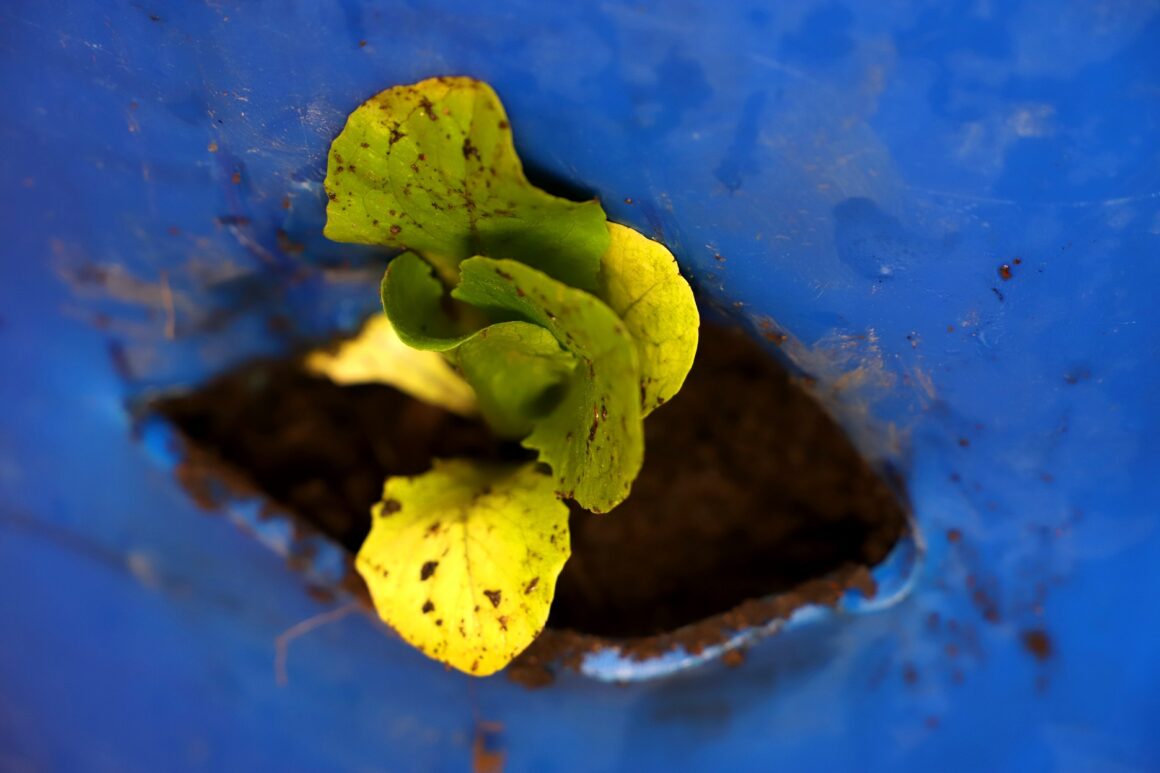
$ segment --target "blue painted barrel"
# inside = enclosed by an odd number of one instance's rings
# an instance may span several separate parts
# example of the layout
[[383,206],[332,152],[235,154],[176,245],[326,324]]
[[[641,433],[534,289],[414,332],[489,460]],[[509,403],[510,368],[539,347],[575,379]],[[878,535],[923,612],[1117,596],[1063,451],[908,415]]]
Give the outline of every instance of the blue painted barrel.
[[[0,300],[0,770],[459,770],[503,758],[507,770],[1144,770],[1160,768],[1160,633],[1151,598],[1160,588],[1158,409],[1160,240],[1160,13],[1154,3],[1017,2],[1013,3],[671,2],[223,2],[183,3],[7,3],[0,10],[0,80],[3,84]],[[350,329],[375,307],[373,252],[325,243],[320,234],[325,151],[352,108],[379,89],[439,74],[467,74],[493,83],[509,110],[521,156],[547,176],[600,196],[610,216],[666,241],[705,300],[757,329],[773,324],[788,336],[779,354],[817,379],[817,392],[868,457],[897,471],[910,497],[921,555],[890,605],[819,616],[754,644],[741,668],[712,663],[623,687],[571,673],[535,692],[498,677],[475,681],[423,658],[368,619],[307,595],[303,571],[286,565],[294,535],[257,518],[260,502],[235,501],[226,518],[200,512],[171,473],[171,448],[135,420],[135,408],[158,391],[201,382],[245,360]],[[311,584],[335,581],[332,546],[318,544],[305,571]],[[303,631],[275,664],[276,643],[287,630]],[[295,624],[337,609],[326,624],[305,632]]]

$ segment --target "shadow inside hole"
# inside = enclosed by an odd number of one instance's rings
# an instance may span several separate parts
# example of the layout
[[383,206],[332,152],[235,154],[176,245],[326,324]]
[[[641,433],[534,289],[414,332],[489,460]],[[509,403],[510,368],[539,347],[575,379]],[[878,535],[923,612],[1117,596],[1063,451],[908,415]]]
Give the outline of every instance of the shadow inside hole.
[[[560,577],[548,627],[619,639],[652,636],[727,611],[748,599],[784,592],[843,568],[877,565],[905,531],[906,512],[888,485],[870,467],[816,401],[757,343],[738,331],[705,324],[696,363],[681,393],[646,420],[646,461],[629,499],[608,515],[594,515],[574,508],[571,519],[573,555]],[[187,395],[166,398],[154,404],[199,450],[184,463],[213,467],[182,478],[203,481],[207,474],[243,481],[355,553],[370,527],[370,511],[388,475],[414,475],[429,468],[431,459],[458,456],[497,459],[529,457],[518,445],[494,441],[484,426],[411,399],[389,387],[372,385],[341,387],[303,372],[298,361],[253,363]]]

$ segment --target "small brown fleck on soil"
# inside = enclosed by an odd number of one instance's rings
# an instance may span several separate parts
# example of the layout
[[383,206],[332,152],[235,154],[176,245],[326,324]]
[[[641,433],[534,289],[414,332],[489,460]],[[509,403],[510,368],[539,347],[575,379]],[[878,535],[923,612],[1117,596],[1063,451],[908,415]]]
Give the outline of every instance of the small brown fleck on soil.
[[946,536],[949,543],[957,543],[961,541],[962,537],[962,531],[956,528],[952,528],[947,531]]
[[1021,265],[1023,261],[1020,257],[1015,257],[1012,262],[1015,265]]
[[438,561],[427,561],[422,565],[420,573],[420,580],[425,581],[431,578],[434,574],[438,566]]
[[502,591],[498,590],[484,590],[483,592],[494,608],[497,608],[501,602],[502,598]]
[[1051,638],[1045,630],[1041,629],[1031,629],[1023,632],[1021,638],[1024,648],[1035,657],[1038,661],[1044,661],[1050,658],[1053,654],[1053,646]]
[[1013,274],[1010,265],[1006,264],[1002,264],[998,269],[998,273],[1001,279],[1005,281],[1010,280],[1013,276]]

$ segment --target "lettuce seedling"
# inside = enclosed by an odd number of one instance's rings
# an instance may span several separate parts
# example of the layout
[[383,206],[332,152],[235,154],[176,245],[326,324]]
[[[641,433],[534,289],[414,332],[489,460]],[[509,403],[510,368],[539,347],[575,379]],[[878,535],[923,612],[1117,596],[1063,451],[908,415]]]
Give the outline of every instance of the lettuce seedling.
[[[331,147],[325,184],[329,199],[325,234],[333,240],[379,245],[403,250],[388,266],[380,289],[387,322],[375,323],[379,341],[412,348],[418,357],[403,360],[437,376],[435,388],[398,372],[385,379],[426,399],[449,397],[461,411],[476,410],[498,436],[519,440],[537,456],[526,463],[505,465],[464,459],[438,461],[425,475],[387,479],[382,501],[373,508],[371,532],[355,560],[381,617],[405,639],[428,655],[470,674],[485,675],[501,669],[533,641],[546,622],[557,578],[570,553],[566,498],[595,513],[608,512],[628,496],[644,458],[643,418],[678,392],[695,356],[699,316],[690,290],[669,250],[629,228],[608,222],[598,201],[571,202],[531,186],[523,172],[503,107],[489,85],[467,78],[439,78],[382,92],[357,108]],[[363,343],[358,367],[323,366],[349,379],[365,378],[369,358]],[[442,356],[439,367],[431,367],[431,352]],[[465,384],[475,399],[464,399]]]

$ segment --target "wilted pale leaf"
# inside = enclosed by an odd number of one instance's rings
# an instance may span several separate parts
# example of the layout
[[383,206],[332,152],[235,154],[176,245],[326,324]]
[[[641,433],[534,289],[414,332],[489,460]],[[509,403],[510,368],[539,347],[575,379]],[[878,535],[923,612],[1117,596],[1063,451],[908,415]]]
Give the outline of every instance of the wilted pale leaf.
[[305,364],[308,370],[327,377],[336,384],[345,385],[379,383],[392,386],[418,399],[466,417],[477,415],[478,408],[473,390],[440,353],[412,348],[401,341],[386,317],[380,313],[368,319],[357,336],[340,344],[336,350],[322,349],[308,354]]

